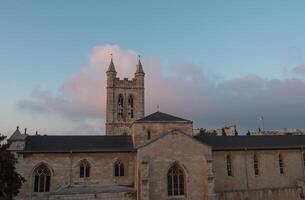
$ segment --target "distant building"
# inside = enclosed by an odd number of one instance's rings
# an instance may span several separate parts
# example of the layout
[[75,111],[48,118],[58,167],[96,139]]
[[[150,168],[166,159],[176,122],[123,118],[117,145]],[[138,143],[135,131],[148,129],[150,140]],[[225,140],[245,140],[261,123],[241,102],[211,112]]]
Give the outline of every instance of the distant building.
[[238,135],[237,131],[236,126],[237,125],[233,124],[222,128],[209,130],[203,129],[204,128],[198,129],[194,129],[193,132],[194,135],[198,135],[215,136],[234,136]]
[[[117,78],[114,64],[112,59],[107,72],[106,135],[30,135],[21,133],[18,128],[7,141],[11,144],[10,149],[18,159],[17,170],[27,180],[22,187],[20,192],[16,199],[21,200],[137,200],[262,200],[285,200],[304,199],[305,187],[304,181],[305,173],[305,136],[301,135],[279,134],[272,136],[237,136],[236,125],[210,131],[200,130],[194,130],[192,121],[161,112],[157,112],[144,116],[144,72],[140,60],[136,67],[135,77],[131,80]],[[287,130],[282,133],[292,132]]]
[[295,128],[286,128],[282,129],[274,131],[263,131],[259,130],[258,132],[253,132],[249,133],[253,136],[262,135],[268,136],[277,135],[302,135],[305,133],[300,130]]

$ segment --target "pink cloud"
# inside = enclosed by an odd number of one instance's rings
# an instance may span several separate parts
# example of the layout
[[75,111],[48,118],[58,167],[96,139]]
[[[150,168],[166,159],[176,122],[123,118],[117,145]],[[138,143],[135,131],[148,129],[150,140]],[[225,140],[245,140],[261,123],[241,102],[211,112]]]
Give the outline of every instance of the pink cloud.
[[[161,111],[170,113],[193,120],[196,126],[208,128],[223,126],[232,122],[236,123],[242,127],[257,127],[258,116],[265,114],[266,123],[273,127],[282,126],[284,121],[288,127],[294,126],[298,128],[304,127],[302,120],[305,116],[305,107],[303,103],[305,99],[305,82],[301,79],[267,79],[254,74],[217,82],[204,73],[202,68],[190,62],[164,66],[159,58],[151,58],[143,55],[142,62],[145,73],[145,94],[146,114],[156,111],[158,104]],[[21,109],[44,115],[55,114],[62,116],[62,118],[74,121],[76,125],[75,129],[89,130],[103,130],[106,101],[106,73],[110,60],[110,54],[113,54],[115,67],[120,78],[133,78],[138,58],[137,52],[129,49],[123,49],[116,45],[102,45],[94,48],[90,54],[89,63],[78,72],[72,75],[65,80],[57,96],[47,91],[33,90],[32,99],[19,101],[17,106]],[[166,70],[166,74],[161,73]],[[87,123],[90,121],[95,123]]]

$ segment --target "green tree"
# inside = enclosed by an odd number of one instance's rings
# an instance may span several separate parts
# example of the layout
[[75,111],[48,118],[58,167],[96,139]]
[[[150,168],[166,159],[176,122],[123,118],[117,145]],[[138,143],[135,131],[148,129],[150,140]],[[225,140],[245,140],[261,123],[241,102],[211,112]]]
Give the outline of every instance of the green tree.
[[3,140],[7,137],[0,134],[0,199],[10,200],[14,199],[12,198],[17,195],[22,184],[25,180],[21,175],[16,172],[15,163],[16,165],[17,161],[13,154],[8,150],[9,146],[9,144]]

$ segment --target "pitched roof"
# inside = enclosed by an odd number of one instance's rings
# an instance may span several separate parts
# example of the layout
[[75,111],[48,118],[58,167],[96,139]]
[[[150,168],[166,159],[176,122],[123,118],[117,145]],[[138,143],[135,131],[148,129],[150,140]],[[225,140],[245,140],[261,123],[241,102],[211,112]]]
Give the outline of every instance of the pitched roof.
[[23,140],[28,136],[25,134],[21,134],[21,132],[19,130],[19,126],[17,126],[17,128],[10,138],[9,137],[8,141],[14,141]]
[[78,152],[129,152],[134,151],[133,144],[131,136],[98,136],[94,135],[70,136],[61,136],[57,135],[47,136],[43,136],[37,135],[39,136],[28,136],[26,139],[24,151],[20,151],[20,153],[55,153]]
[[183,119],[169,114],[157,111],[157,112],[151,114],[145,117],[135,121],[138,122],[146,122],[150,121],[155,122],[161,122],[192,122],[189,120]]
[[246,149],[250,150],[254,150],[283,149],[296,149],[305,148],[305,135],[282,135],[280,136],[195,136],[195,138],[202,142],[211,146],[213,151],[230,150],[242,150]]

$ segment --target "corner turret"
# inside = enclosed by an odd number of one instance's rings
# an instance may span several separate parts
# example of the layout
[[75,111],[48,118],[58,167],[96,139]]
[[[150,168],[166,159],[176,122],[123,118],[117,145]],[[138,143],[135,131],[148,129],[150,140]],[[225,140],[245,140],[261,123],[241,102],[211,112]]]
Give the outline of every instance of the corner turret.
[[27,136],[26,132],[26,128],[25,131],[24,135],[23,133],[22,135],[20,131],[19,132],[19,127],[18,125],[15,131],[12,135],[8,140],[9,145],[10,143],[9,150],[13,152],[13,153],[17,153],[15,152],[18,151],[23,150],[25,144],[25,140]]

